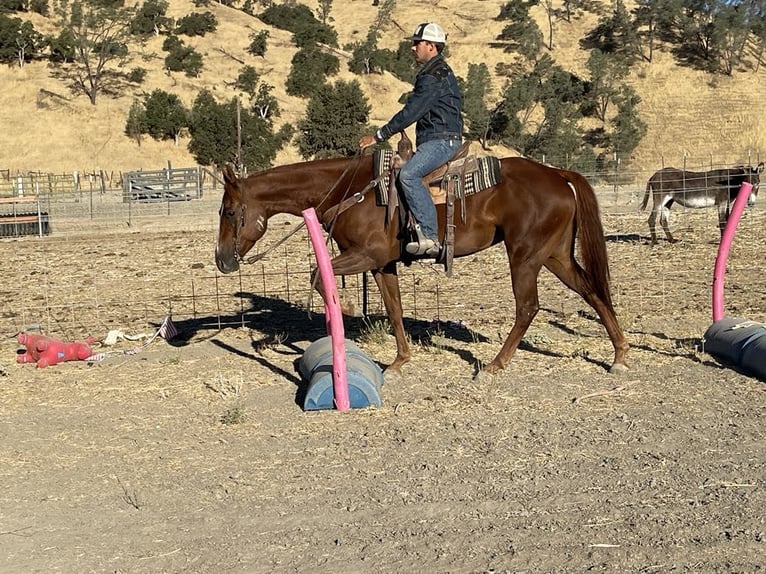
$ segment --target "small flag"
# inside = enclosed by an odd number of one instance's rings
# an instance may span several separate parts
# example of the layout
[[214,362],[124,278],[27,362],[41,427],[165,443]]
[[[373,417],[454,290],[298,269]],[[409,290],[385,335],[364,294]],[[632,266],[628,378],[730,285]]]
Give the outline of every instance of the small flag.
[[164,339],[168,341],[175,337],[178,333],[177,329],[172,321],[171,315],[168,315],[163,321],[158,331],[158,335]]

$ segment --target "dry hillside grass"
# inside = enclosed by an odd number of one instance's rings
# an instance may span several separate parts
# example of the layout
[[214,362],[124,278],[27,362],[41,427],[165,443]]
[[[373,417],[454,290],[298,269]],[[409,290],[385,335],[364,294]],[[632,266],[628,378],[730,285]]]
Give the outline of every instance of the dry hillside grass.
[[[137,54],[133,64],[150,70],[146,81],[139,89],[126,91],[118,100],[101,96],[94,108],[83,95],[71,95],[64,84],[53,78],[44,62],[0,69],[0,78],[5,88],[0,95],[0,119],[5,139],[0,155],[0,169],[44,171],[154,169],[168,165],[182,166],[196,163],[186,149],[187,138],[178,145],[145,139],[140,147],[123,134],[128,111],[135,98],[158,88],[178,94],[189,107],[200,89],[208,88],[223,100],[236,95],[230,85],[242,66],[231,55],[254,66],[272,86],[283,110],[281,121],[295,123],[304,113],[305,101],[286,95],[283,84],[295,49],[287,32],[272,29],[266,58],[255,58],[246,53],[250,33],[265,28],[261,21],[237,10],[212,3],[208,8],[220,21],[216,34],[183,40],[203,54],[205,68],[199,78],[163,74],[162,38],[154,39]],[[764,72],[740,71],[733,77],[712,78],[706,74],[675,66],[671,55],[657,51],[654,63],[638,65],[630,81],[644,100],[639,109],[650,130],[635,154],[632,165],[638,170],[653,170],[663,164],[680,164],[684,157],[709,158],[716,163],[747,161],[765,147],[763,133],[766,111],[761,92],[766,79]],[[460,2],[456,0],[432,0],[396,10],[393,23],[386,31],[381,45],[391,48],[420,21],[438,20],[449,33],[452,65],[458,75],[465,77],[469,63],[486,62],[491,69],[507,56],[487,44],[500,33],[504,24],[495,20],[503,0]],[[338,79],[359,79],[372,106],[372,124],[384,123],[398,108],[397,99],[408,86],[389,76],[353,77],[342,63]],[[342,45],[364,36],[378,9],[365,0],[334,0],[331,15]],[[582,74],[587,55],[578,48],[578,39],[597,22],[597,17],[589,13],[579,20],[555,25],[554,57],[565,67]],[[177,18],[196,10],[189,0],[171,0],[168,15]],[[280,153],[276,163],[288,163],[301,159],[293,147]],[[37,18],[34,26],[43,31],[52,24]],[[537,7],[541,29],[546,30],[542,9]],[[498,92],[504,80],[496,79],[494,87]],[[506,155],[507,149],[494,149],[496,155]],[[316,0],[306,3],[315,10]]]

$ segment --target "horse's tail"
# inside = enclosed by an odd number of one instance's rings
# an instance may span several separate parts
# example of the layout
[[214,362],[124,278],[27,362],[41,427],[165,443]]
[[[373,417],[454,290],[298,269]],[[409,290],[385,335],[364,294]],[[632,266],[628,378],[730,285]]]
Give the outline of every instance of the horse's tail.
[[609,287],[610,275],[605,236],[600,217],[599,208],[595,192],[585,177],[578,173],[558,168],[559,173],[574,187],[576,195],[576,225],[580,240],[580,257],[592,291],[611,308],[613,306]]
[[645,193],[642,203],[640,207],[640,211],[644,211],[647,207],[650,194],[650,192],[652,185],[652,179],[650,178],[647,182],[646,186]]

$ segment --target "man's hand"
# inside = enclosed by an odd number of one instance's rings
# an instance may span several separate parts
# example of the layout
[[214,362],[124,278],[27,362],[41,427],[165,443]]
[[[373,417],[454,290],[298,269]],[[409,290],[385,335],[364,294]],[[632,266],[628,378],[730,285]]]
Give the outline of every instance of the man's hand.
[[368,147],[375,145],[377,143],[374,136],[375,135],[366,135],[359,139],[359,145],[360,149],[364,150]]

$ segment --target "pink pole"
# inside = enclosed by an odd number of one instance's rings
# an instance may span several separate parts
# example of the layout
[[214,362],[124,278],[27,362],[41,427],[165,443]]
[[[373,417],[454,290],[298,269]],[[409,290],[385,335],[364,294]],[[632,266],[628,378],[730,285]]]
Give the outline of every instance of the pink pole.
[[752,190],[752,184],[744,182],[741,186],[737,196],[734,201],[731,212],[724,229],[719,247],[714,270],[712,301],[713,313],[713,321],[715,322],[724,318],[724,301],[723,292],[726,264],[730,247],[739,222]]
[[315,253],[326,298],[325,303],[325,310],[327,329],[332,340],[333,362],[333,382],[334,400],[336,408],[341,411],[347,411],[351,408],[348,392],[345,347],[345,336],[337,289],[330,259],[316,214],[312,207],[302,212]]

